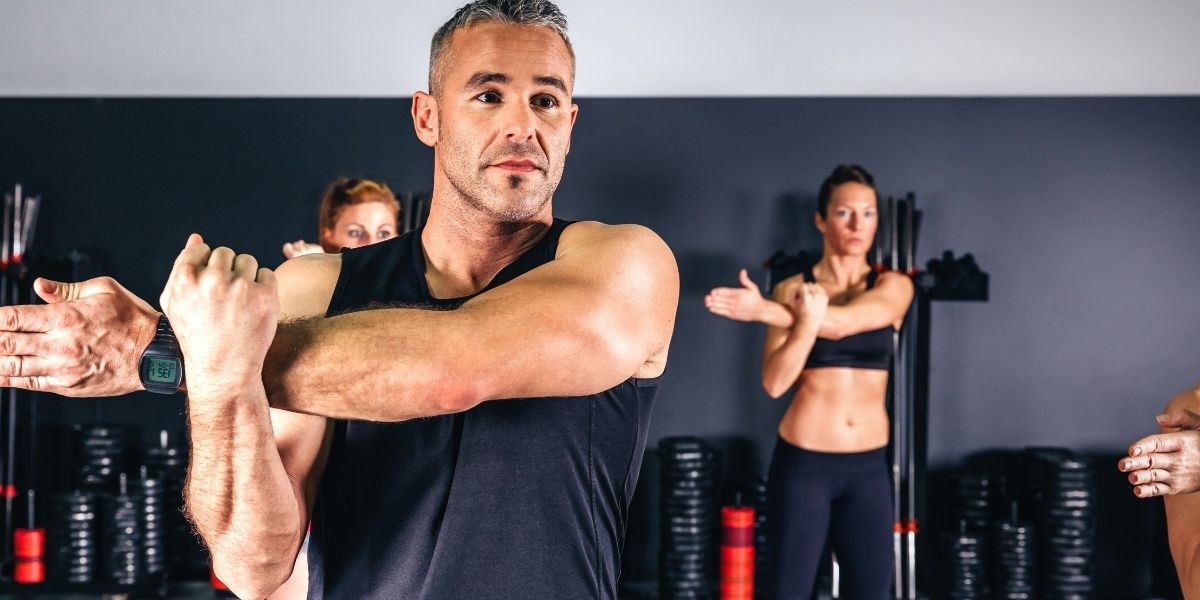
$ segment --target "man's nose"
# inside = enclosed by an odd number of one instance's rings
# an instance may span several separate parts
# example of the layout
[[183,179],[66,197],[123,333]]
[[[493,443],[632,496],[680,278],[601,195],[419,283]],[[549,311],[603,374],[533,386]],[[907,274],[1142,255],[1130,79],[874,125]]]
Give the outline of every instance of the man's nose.
[[507,140],[513,143],[522,143],[536,138],[536,120],[531,106],[526,103],[511,103],[505,110],[504,134]]

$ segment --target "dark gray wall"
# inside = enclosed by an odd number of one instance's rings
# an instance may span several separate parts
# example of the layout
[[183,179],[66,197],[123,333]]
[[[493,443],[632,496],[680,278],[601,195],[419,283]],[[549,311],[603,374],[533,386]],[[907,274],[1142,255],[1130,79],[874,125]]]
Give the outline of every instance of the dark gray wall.
[[[858,161],[873,171],[883,193],[915,192],[926,216],[920,262],[947,248],[973,252],[991,276],[991,303],[934,306],[929,449],[933,463],[946,463],[983,448],[1055,444],[1115,455],[1131,440],[1154,429],[1153,416],[1173,393],[1200,379],[1200,284],[1194,263],[1200,252],[1200,98],[1148,99],[584,99],[556,209],[560,216],[643,223],[658,231],[677,253],[683,284],[676,337],[650,435],[697,434],[723,439],[741,450],[744,465],[763,469],[784,404],[767,399],[756,380],[761,330],[708,316],[700,301],[708,287],[733,283],[739,266],[755,266],[776,249],[814,248],[818,243],[809,213],[818,181],[838,162]],[[43,249],[81,248],[97,256],[111,274],[145,297],[156,299],[175,253],[191,230],[272,262],[282,241],[313,233],[315,201],[326,182],[340,173],[384,178],[398,190],[426,190],[430,183],[431,155],[412,135],[406,100],[30,100],[0,100],[0,186],[20,180],[47,198],[38,243]],[[105,402],[111,414],[143,415],[148,422],[179,423],[180,400],[142,396]],[[46,400],[44,412],[65,420],[87,418],[92,408],[77,401]]]

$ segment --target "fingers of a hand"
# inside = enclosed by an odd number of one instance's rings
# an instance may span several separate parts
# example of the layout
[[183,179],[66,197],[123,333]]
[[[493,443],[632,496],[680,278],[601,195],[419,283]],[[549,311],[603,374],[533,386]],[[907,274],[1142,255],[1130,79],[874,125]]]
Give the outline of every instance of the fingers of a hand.
[[238,254],[233,261],[233,274],[234,278],[244,278],[250,280],[254,280],[259,269],[257,260],[251,255],[245,254]]
[[212,251],[208,245],[201,242],[194,241],[195,238],[199,238],[198,234],[193,234],[189,238],[187,244],[178,256],[174,264],[176,270],[183,265],[189,265],[195,267],[202,267],[208,263],[210,255]]
[[1158,452],[1174,452],[1179,450],[1182,445],[1182,436],[1177,433],[1166,433],[1148,436],[1132,444],[1129,451],[1129,455],[1134,457],[1146,454],[1150,454]]
[[1175,411],[1156,416],[1156,419],[1159,425],[1165,427],[1196,430],[1200,429],[1200,414],[1187,409]]
[[739,280],[742,286],[748,289],[753,289],[754,291],[758,291],[757,285],[752,281],[748,274],[747,270],[743,268],[739,272]]
[[1146,469],[1139,470],[1129,474],[1128,478],[1130,483],[1136,485],[1157,482],[1169,482],[1171,477],[1171,473],[1163,469]]
[[1167,484],[1160,482],[1156,482],[1134,486],[1133,490],[1136,497],[1145,498],[1168,495],[1170,492],[1170,488]]
[[209,257],[207,265],[209,270],[220,272],[231,272],[234,268],[234,261],[237,255],[231,248],[225,247],[219,247],[213,251]]
[[70,301],[105,293],[110,293],[123,289],[116,281],[109,277],[99,277],[79,282],[59,282],[39,278],[35,283],[34,289],[43,300],[50,304],[65,301]]
[[1126,457],[1120,461],[1118,467],[1121,472],[1128,472],[1142,469],[1146,469],[1150,467],[1150,457],[1143,455],[1142,456],[1132,457]]
[[276,288],[276,279],[273,271],[267,268],[258,268],[257,273],[256,282],[260,284],[264,285],[273,290]]
[[59,392],[49,385],[45,377],[12,377],[0,375],[0,387],[21,389],[33,391],[40,391]]
[[1171,412],[1159,415],[1155,418],[1157,422],[1161,427],[1191,429],[1200,429],[1200,416],[1193,412],[1185,409]]
[[200,245],[204,243],[203,239],[201,235],[197,233],[191,233],[185,243],[185,249],[196,245]]
[[1177,452],[1163,453],[1148,453],[1149,465],[1149,469],[1165,469],[1170,470],[1174,469],[1178,466],[1180,459],[1180,454]]
[[1151,453],[1140,456],[1123,459],[1119,464],[1119,469],[1123,472],[1132,472],[1151,469],[1160,469],[1171,470],[1179,463],[1179,453]]
[[54,311],[58,308],[51,304],[45,305],[17,305],[0,307],[0,331],[23,332],[43,332],[50,331],[55,325]]
[[50,356],[51,350],[46,343],[50,336],[39,333],[11,332],[0,332],[0,356]]
[[52,374],[50,361],[39,356],[17,355],[0,356],[0,376],[15,377],[26,377],[46,375]]
[[43,278],[37,278],[34,282],[33,289],[39,298],[48,304],[52,304],[63,300],[59,293],[62,285],[61,283]]

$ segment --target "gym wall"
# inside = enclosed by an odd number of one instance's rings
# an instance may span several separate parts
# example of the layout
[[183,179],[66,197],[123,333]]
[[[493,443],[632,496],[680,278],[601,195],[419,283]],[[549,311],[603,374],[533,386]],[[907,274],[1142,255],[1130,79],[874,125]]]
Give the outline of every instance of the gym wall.
[[[1059,444],[1115,458],[1130,441],[1154,429],[1153,417],[1172,394],[1200,379],[1195,259],[1200,253],[1200,172],[1193,167],[1200,150],[1200,97],[1170,98],[580,99],[581,112],[555,210],[562,217],[645,224],[660,233],[677,254],[683,287],[670,364],[654,413],[649,444],[668,434],[700,434],[727,447],[731,471],[763,472],[785,402],[769,400],[758,384],[761,330],[707,315],[700,299],[711,286],[732,284],[743,265],[762,281],[761,261],[777,249],[817,249],[820,241],[811,223],[817,184],[836,162],[859,161],[873,171],[883,194],[914,192],[926,218],[919,246],[921,263],[947,249],[973,253],[991,277],[990,303],[934,304],[929,449],[933,466],[951,464],[978,450]],[[432,154],[413,137],[405,99],[0,99],[0,183],[21,182],[47,199],[36,244],[47,251],[82,250],[137,294],[156,302],[172,260],[191,230],[277,265],[282,242],[315,234],[315,204],[327,181],[340,174],[381,177],[399,191],[429,189]],[[142,394],[95,403],[47,396],[37,405],[43,423],[71,423],[103,418],[144,422],[148,441],[159,427],[182,429],[182,399]],[[648,465],[631,517],[625,576],[653,578],[653,541],[649,492],[657,473]],[[1146,565],[1145,533],[1131,531],[1103,557]],[[1151,505],[1116,496],[1119,507],[1146,515]],[[1114,583],[1134,586],[1143,576]]]
[[[1200,73],[1186,57],[1200,54],[1200,37],[1191,34],[1200,3],[1168,0],[1147,7],[1117,0],[927,2],[919,9],[885,1],[761,3],[734,15],[726,2],[699,0],[680,13],[678,4],[564,1],[579,62],[580,117],[555,210],[563,217],[642,223],[660,233],[677,253],[683,284],[676,335],[649,437],[698,433],[724,447],[730,474],[763,472],[785,402],[769,400],[758,384],[761,330],[708,316],[700,300],[711,286],[733,284],[742,265],[762,282],[761,261],[776,250],[817,249],[820,240],[810,222],[818,184],[836,162],[861,162],[875,174],[883,194],[915,193],[925,218],[920,244],[921,264],[948,248],[973,253],[991,277],[991,302],[933,305],[929,445],[932,466],[948,466],[984,449],[1060,444],[1114,459],[1131,440],[1155,429],[1153,417],[1172,394],[1200,379],[1200,285],[1193,262],[1200,253]],[[377,0],[269,2],[185,1],[155,8],[137,0],[10,0],[0,13],[0,188],[19,181],[47,200],[36,243],[44,251],[84,250],[108,273],[154,304],[176,253],[191,230],[277,265],[282,242],[315,235],[315,204],[327,182],[342,174],[382,178],[398,191],[429,190],[432,154],[413,137],[406,94],[423,86],[429,35],[460,2],[416,4]],[[1144,590],[1149,568],[1148,533],[1140,528],[1158,504],[1136,502],[1114,468],[1100,484],[1109,505],[1100,526],[1098,582],[1114,598]],[[40,422],[59,425],[103,419],[142,422],[149,442],[159,428],[182,431],[182,399],[143,394],[95,402],[44,397],[36,404]],[[656,465],[649,452],[630,517],[623,577],[637,581],[654,578]]]

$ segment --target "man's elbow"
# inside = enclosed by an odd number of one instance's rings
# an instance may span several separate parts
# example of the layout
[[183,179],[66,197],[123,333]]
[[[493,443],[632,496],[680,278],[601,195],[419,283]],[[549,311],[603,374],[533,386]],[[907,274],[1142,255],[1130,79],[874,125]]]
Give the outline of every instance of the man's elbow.
[[222,559],[218,554],[213,555],[213,571],[217,578],[239,598],[246,600],[255,599],[264,599],[285,583],[292,573],[294,562],[267,557],[255,558],[249,562],[239,561],[235,564]]
[[451,374],[433,386],[433,411],[439,414],[453,414],[467,411],[489,399],[488,393],[479,378],[469,377],[457,378]]

